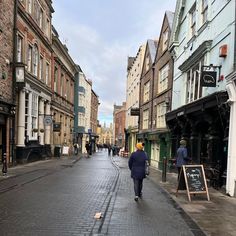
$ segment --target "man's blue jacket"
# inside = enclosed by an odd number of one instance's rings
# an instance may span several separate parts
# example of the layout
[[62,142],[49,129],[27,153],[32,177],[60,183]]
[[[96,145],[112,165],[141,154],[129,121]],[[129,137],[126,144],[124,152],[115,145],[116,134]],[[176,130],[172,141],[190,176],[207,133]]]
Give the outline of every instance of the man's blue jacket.
[[146,154],[143,150],[138,150],[134,152],[133,152],[130,157],[128,164],[131,171],[131,177],[135,179],[142,179],[146,177],[145,173],[145,169],[146,163],[148,160],[148,158]]

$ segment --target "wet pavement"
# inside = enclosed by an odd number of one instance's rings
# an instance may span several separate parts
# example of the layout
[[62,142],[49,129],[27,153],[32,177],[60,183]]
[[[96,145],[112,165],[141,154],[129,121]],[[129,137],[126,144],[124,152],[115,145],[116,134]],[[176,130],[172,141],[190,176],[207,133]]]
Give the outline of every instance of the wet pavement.
[[[119,235],[123,236],[156,235],[164,236],[179,235],[187,236],[196,235],[236,235],[235,231],[236,227],[235,199],[230,198],[210,188],[211,202],[207,201],[203,198],[197,198],[189,203],[185,192],[179,194],[177,199],[175,195],[176,174],[168,174],[166,183],[161,183],[161,172],[151,168],[151,175],[144,181],[143,198],[136,202],[134,201],[133,184],[127,165],[128,158],[116,157],[108,157],[106,152],[100,151],[90,158],[80,157],[65,157],[58,159],[47,160],[15,167],[8,170],[8,177],[0,177],[0,235],[100,235]],[[102,219],[93,219],[96,212],[102,212]]]

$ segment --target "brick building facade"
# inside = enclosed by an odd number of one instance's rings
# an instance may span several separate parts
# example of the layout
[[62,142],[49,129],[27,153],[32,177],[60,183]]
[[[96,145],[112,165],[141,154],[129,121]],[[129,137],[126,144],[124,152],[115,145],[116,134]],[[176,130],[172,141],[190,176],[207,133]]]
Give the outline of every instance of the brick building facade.
[[13,56],[14,44],[13,46],[14,38],[14,31],[13,33],[14,25],[14,11],[15,9],[14,0],[9,0],[6,2],[0,1],[0,46],[1,44],[0,53],[0,163],[5,152],[6,154],[7,162],[12,163],[13,159],[12,159],[14,147],[13,132],[10,131],[13,130],[14,101],[13,90]]

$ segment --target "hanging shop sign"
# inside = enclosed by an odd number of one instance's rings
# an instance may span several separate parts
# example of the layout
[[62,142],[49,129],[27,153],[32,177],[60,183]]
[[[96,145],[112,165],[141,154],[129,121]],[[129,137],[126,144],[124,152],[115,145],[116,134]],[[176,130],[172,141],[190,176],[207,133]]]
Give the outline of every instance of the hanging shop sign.
[[201,76],[201,86],[204,87],[216,87],[217,73],[216,71],[202,71]]
[[60,132],[61,130],[61,123],[57,122],[56,122],[54,123],[53,124],[53,132]]
[[140,109],[138,108],[131,108],[130,115],[133,116],[139,116],[140,114]]

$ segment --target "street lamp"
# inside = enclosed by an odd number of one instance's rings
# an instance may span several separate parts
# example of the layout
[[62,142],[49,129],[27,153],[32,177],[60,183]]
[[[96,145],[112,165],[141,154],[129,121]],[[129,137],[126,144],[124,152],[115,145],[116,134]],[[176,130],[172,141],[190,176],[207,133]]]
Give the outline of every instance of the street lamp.
[[23,63],[18,62],[16,63],[15,64],[15,72],[16,84],[18,88],[22,88],[25,84],[25,64]]

